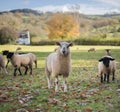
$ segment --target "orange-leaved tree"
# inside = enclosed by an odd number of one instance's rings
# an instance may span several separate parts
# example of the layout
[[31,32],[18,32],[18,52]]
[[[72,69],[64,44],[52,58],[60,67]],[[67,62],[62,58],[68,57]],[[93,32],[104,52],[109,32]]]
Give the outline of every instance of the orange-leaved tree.
[[51,39],[61,39],[74,38],[78,36],[79,34],[79,29],[78,25],[74,19],[72,15],[68,14],[60,13],[56,13],[50,20],[48,23],[49,35],[48,34],[50,40]]

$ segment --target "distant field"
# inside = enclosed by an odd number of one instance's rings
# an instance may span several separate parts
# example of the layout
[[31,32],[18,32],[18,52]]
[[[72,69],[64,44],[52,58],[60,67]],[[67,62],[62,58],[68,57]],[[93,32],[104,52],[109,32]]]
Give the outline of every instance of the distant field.
[[[60,82],[59,86],[60,88],[60,92],[56,94],[54,92],[54,88],[50,90],[47,89],[47,83],[44,71],[45,64],[45,60],[47,56],[49,53],[54,51],[54,49],[58,46],[30,46],[10,45],[1,45],[0,47],[0,51],[5,50],[15,51],[17,47],[21,47],[23,52],[34,52],[36,55],[38,59],[38,67],[37,69],[33,68],[33,74],[32,76],[28,74],[26,75],[13,77],[13,68],[10,63],[8,68],[9,72],[9,75],[4,74],[0,74],[0,112],[26,112],[24,111],[33,112],[119,112],[120,110],[120,91],[120,78],[120,46],[75,46],[71,47],[72,61],[72,72],[68,79],[68,85],[69,89],[68,93],[63,93],[62,82],[62,77],[60,77]],[[97,77],[98,72],[97,69],[98,60],[101,56],[105,55],[105,49],[111,49],[112,55],[116,60],[117,67],[116,76],[116,81],[114,82],[113,83],[110,79],[110,84],[101,84],[100,81],[100,77]],[[87,50],[92,47],[96,48],[96,52],[88,52]]]

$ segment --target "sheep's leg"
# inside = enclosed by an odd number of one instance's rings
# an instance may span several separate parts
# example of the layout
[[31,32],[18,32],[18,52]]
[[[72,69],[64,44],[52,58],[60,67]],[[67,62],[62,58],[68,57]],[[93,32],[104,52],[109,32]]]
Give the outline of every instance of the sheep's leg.
[[7,60],[6,69],[8,65],[9,64],[9,60]]
[[28,65],[27,67],[26,65],[24,74],[26,75],[28,70]]
[[50,75],[51,74],[48,74],[46,75],[48,84],[48,89],[52,88],[51,87]]
[[35,68],[37,68],[37,60],[35,60]]
[[116,80],[115,79],[115,71],[113,71],[112,76],[113,74],[112,81]]
[[103,83],[103,74],[101,72],[101,83]]
[[22,74],[20,68],[20,66],[18,70],[20,74],[21,76]]
[[107,75],[107,83],[109,83],[109,72]]
[[30,75],[32,75],[32,64],[29,66],[30,70]]
[[64,92],[67,92],[67,84],[66,77],[63,77],[63,80]]
[[55,92],[58,92],[59,91],[58,86],[58,77],[55,77]]
[[106,81],[106,74],[104,74],[104,81]]
[[16,76],[17,67],[15,67],[14,70],[14,76]]
[[48,89],[52,88],[51,87],[50,74],[50,73],[47,68],[48,67],[45,67],[45,71],[48,84]]

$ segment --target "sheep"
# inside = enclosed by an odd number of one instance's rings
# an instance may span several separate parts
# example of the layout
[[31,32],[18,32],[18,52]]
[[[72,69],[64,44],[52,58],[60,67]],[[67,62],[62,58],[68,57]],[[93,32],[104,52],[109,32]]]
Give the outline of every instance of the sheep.
[[100,60],[99,58],[98,68],[99,74],[101,78],[101,83],[102,83],[106,81],[106,76],[107,78],[107,83],[109,83],[109,75],[112,74],[112,79],[114,82],[115,78],[115,71],[116,67],[114,59],[115,61],[115,59],[110,56],[106,56],[102,57]]
[[[31,58],[35,64],[35,68],[37,68],[37,58],[32,52],[30,56],[31,56]],[[18,47],[15,52],[10,52],[13,53],[21,55],[26,54],[28,53],[18,52],[16,52],[22,48],[20,48]],[[5,50],[1,52],[3,53],[1,54],[6,55],[6,58],[9,53],[9,50]],[[8,65],[9,64],[9,60],[7,60],[6,69]]]
[[96,52],[96,49],[95,48],[91,48],[87,50],[89,51],[88,52],[92,51]]
[[111,52],[110,49],[104,49],[106,50],[106,54],[107,56],[111,56]]
[[32,65],[34,60],[33,59],[34,54],[30,53],[20,55],[18,54],[12,53],[14,52],[9,52],[7,56],[7,57],[11,62],[14,67],[14,76],[16,76],[16,71],[18,70],[21,76],[22,74],[20,68],[22,66],[26,67],[25,68],[25,73],[23,74],[27,74],[28,69],[28,65],[30,69],[30,74],[32,74]]
[[0,54],[0,70],[3,69],[6,74],[8,74],[7,70],[6,70],[4,57]]
[[23,48],[19,47],[15,50],[16,53]]
[[[4,54],[7,58],[7,54],[9,53],[9,50],[3,50],[2,52],[3,56]],[[19,54],[25,54],[23,53],[18,53],[17,51],[22,49],[20,48],[19,46],[15,51],[14,53]],[[9,64],[9,60],[7,60],[6,69],[8,65]]]
[[[2,51],[2,54],[6,56],[7,57],[8,52],[9,54],[9,50],[6,50]],[[9,60],[7,58],[7,62],[6,67],[6,69],[9,63]]]
[[63,76],[63,80],[64,92],[67,92],[67,82],[66,80],[69,75],[70,75],[71,67],[71,55],[69,47],[73,45],[72,43],[64,42],[56,42],[56,43],[59,47],[58,46],[57,51],[50,54],[48,56],[46,60],[45,72],[46,74],[48,85],[49,90],[51,88],[51,84],[52,80],[51,79],[51,75],[54,79],[55,77],[55,92],[58,92],[58,76],[61,75]]

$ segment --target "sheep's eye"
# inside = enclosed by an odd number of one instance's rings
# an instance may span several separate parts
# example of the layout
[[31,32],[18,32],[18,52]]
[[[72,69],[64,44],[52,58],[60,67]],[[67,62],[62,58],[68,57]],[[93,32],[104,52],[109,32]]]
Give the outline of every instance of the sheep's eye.
[[67,48],[69,48],[69,45],[67,45]]

